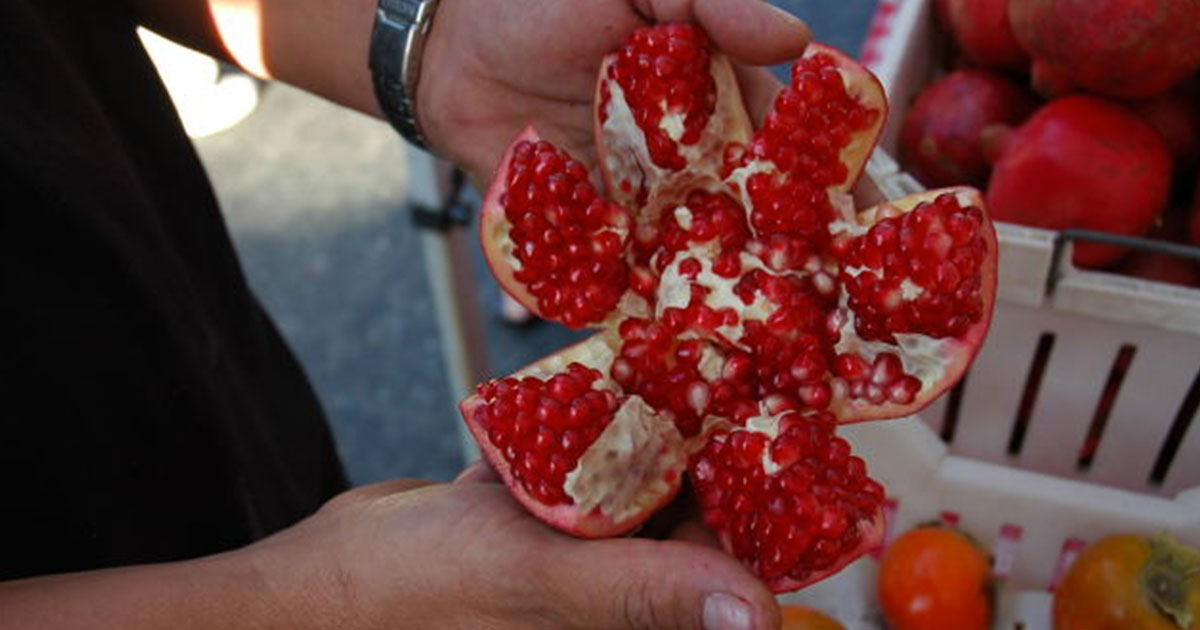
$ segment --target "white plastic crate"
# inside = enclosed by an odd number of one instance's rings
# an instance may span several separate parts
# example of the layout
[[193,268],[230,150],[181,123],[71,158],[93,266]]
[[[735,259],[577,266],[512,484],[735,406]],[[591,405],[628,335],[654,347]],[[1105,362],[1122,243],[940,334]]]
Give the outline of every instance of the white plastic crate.
[[[1067,261],[1055,266],[1057,232],[999,223],[1000,267],[996,313],[988,340],[962,385],[915,418],[847,426],[843,432],[867,461],[872,474],[888,486],[890,501],[889,538],[925,521],[952,517],[994,551],[1000,590],[997,630],[1050,630],[1051,592],[1059,574],[1085,544],[1113,533],[1166,531],[1192,546],[1200,546],[1200,422],[1194,422],[1200,400],[1200,291],[1074,268]],[[917,91],[937,73],[932,0],[881,0],[862,55],[887,89],[892,110],[880,145],[868,168],[868,193],[894,198],[922,189],[887,154],[895,154],[900,119]],[[781,599],[814,606],[836,616],[849,630],[882,628],[875,597],[876,560],[864,557],[833,578]],[[1069,243],[1056,258],[1070,261]]]

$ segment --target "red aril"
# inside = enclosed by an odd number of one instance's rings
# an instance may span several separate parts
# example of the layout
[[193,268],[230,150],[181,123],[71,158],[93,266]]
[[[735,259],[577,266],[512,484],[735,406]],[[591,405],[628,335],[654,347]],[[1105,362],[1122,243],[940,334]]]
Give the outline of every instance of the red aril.
[[837,51],[814,44],[793,68],[791,85],[780,94],[760,130],[752,131],[728,60],[710,49],[698,27],[674,24],[644,28],[601,66],[596,113],[598,160],[608,191],[596,191],[578,163],[527,129],[506,152],[481,211],[481,233],[487,260],[505,289],[537,314],[566,324],[601,328],[597,335],[506,378],[484,384],[459,407],[485,455],[521,503],[545,522],[580,537],[612,536],[631,532],[676,494],[687,474],[706,518],[724,546],[778,591],[796,589],[836,570],[874,546],[881,536],[883,488],[867,475],[866,465],[836,433],[837,423],[911,415],[957,381],[980,345],[990,321],[995,282],[996,241],[977,192],[962,188],[934,192],[856,212],[850,194],[879,134],[886,109],[881,86],[866,70]]
[[987,69],[1022,73],[1029,70],[1030,58],[1014,37],[1008,16],[1008,0],[947,0],[945,14],[948,29],[968,59]]
[[960,70],[944,76],[922,90],[905,116],[900,135],[900,159],[906,169],[925,185],[932,187],[962,184],[982,186],[986,183],[991,166],[984,152],[982,133],[990,124],[1018,125],[1035,109],[1037,100],[1026,88],[1000,75],[981,70]]
[[[1054,100],[1037,111],[1026,123],[1007,138],[988,185],[987,202],[994,219],[1050,229],[1080,228],[1120,234],[1143,235],[1153,224],[1167,202],[1172,166],[1165,144],[1153,128],[1125,108],[1104,99],[1090,96],[1072,96]],[[1115,262],[1125,253],[1123,248],[1092,243],[1076,243],[1073,262],[1086,267],[1104,266]]]
[[1035,88],[1044,95],[1055,96],[1078,89],[1122,99],[1144,99],[1166,91],[1200,66],[1200,4],[1194,0],[1010,0],[1008,9],[1011,26],[1018,41],[1033,57],[1032,75]]

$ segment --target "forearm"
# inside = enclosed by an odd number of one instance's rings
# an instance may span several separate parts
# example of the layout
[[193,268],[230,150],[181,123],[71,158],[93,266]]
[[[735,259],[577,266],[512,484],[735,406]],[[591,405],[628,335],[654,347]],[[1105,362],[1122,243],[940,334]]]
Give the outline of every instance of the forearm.
[[[234,552],[191,561],[146,565],[41,577],[0,583],[0,630],[19,629],[117,628],[133,630],[171,628],[175,630],[222,628],[291,628],[320,627],[320,620],[307,612],[319,608],[304,601],[294,601],[299,590],[283,593],[264,576],[244,552]],[[307,596],[318,597],[323,590],[315,586]]]
[[371,115],[379,115],[367,64],[369,41],[377,0],[128,0],[140,21],[154,30],[204,52],[228,59],[255,75],[281,80],[329,99]]

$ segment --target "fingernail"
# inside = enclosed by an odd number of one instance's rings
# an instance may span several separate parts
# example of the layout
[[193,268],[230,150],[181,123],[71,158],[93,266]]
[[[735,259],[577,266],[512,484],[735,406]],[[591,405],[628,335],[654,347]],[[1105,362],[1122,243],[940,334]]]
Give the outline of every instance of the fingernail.
[[702,621],[704,630],[752,630],[752,610],[748,603],[737,597],[724,593],[713,593],[706,598],[703,609]]

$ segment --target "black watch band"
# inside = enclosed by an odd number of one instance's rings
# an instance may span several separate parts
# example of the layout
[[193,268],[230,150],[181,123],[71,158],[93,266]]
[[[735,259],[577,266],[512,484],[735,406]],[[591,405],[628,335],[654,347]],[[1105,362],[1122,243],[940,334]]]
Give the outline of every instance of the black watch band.
[[416,117],[415,96],[425,39],[429,31],[437,0],[379,0],[370,43],[369,63],[376,97],[386,118],[404,138],[423,149],[429,149]]

